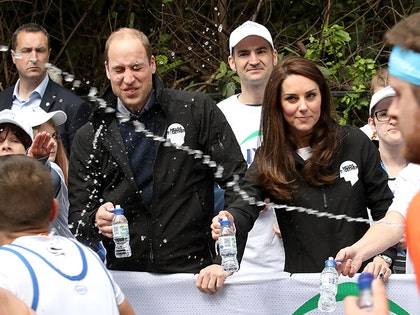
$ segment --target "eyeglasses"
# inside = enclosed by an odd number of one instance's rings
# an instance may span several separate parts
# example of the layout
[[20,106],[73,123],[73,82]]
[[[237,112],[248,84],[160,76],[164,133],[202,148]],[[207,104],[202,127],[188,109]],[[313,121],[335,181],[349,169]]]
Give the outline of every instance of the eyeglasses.
[[61,139],[60,135],[56,134],[58,133],[53,133],[51,137],[56,141],[60,141]]
[[376,119],[380,122],[389,122],[390,120],[390,116],[388,116],[387,111],[388,110],[383,110],[375,112],[373,116],[377,118]]

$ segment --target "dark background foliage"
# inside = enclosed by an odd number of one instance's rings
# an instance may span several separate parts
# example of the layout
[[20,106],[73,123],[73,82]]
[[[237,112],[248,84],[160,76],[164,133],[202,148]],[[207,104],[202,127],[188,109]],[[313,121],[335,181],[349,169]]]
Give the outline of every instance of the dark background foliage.
[[[383,38],[385,32],[401,19],[420,10],[420,0],[279,0],[143,0],[38,0],[32,1],[20,0],[14,1],[0,0],[0,45],[10,46],[10,39],[14,30],[24,23],[35,22],[44,26],[50,34],[52,50],[50,62],[63,71],[71,74],[83,83],[74,91],[80,95],[86,95],[92,86],[102,89],[107,83],[103,63],[103,51],[107,36],[119,27],[128,26],[137,28],[149,35],[158,63],[159,73],[167,87],[196,90],[211,93],[220,93],[220,80],[215,78],[219,71],[220,63],[227,60],[229,33],[245,20],[253,20],[263,24],[271,31],[276,47],[281,54],[293,53],[305,55],[310,35],[321,39],[323,27],[336,24],[342,26],[352,39],[342,51],[342,60],[351,61],[357,56],[374,59],[376,68],[386,66],[390,48],[385,45]],[[18,79],[8,51],[3,51],[0,60],[0,89],[12,84]],[[344,75],[330,83],[335,91],[348,91],[352,78]],[[320,54],[319,63],[325,65],[332,56]],[[63,81],[67,87],[73,88],[72,83]]]

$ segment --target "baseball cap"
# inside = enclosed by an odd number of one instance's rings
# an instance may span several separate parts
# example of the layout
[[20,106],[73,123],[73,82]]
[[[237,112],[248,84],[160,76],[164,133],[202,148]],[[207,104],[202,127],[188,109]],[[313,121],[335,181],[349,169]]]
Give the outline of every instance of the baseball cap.
[[372,109],[381,101],[386,98],[396,96],[396,93],[394,89],[390,86],[386,86],[386,87],[380,90],[374,94],[373,95],[370,102],[369,109],[369,115],[373,114],[372,113]]
[[30,137],[31,141],[33,141],[34,135],[33,137],[33,132],[32,127],[28,120],[26,118],[21,112],[13,111],[9,109],[5,109],[5,110],[0,111],[0,124],[9,123],[17,126],[21,129]]
[[56,126],[57,126],[61,125],[66,122],[67,118],[67,116],[65,112],[60,110],[55,111],[47,112],[38,106],[31,106],[31,107],[23,109],[22,112],[26,115],[27,115],[29,121],[32,127],[40,126],[41,125],[47,122],[48,122],[51,118]]
[[272,37],[270,33],[266,27],[258,23],[251,21],[246,21],[232,32],[229,39],[229,50],[231,55],[232,55],[234,47],[243,39],[248,36],[255,35],[263,38],[268,41],[272,48],[274,48]]

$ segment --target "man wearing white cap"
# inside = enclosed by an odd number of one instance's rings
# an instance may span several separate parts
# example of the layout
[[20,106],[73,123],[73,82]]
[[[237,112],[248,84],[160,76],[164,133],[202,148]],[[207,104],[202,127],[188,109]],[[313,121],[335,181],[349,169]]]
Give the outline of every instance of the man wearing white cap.
[[[260,125],[262,104],[265,88],[274,67],[278,60],[278,54],[274,47],[271,34],[265,26],[252,21],[246,21],[232,32],[229,39],[229,53],[228,62],[232,70],[236,71],[241,81],[241,92],[222,101],[217,104],[226,117],[235,135],[248,166],[252,163],[257,148],[260,144]],[[257,275],[261,277],[262,273],[273,275],[284,271],[284,250],[281,238],[276,235],[272,228],[273,224],[276,225],[276,218],[272,210],[262,211],[249,234],[240,270],[232,276],[232,280],[236,279],[251,278]]]

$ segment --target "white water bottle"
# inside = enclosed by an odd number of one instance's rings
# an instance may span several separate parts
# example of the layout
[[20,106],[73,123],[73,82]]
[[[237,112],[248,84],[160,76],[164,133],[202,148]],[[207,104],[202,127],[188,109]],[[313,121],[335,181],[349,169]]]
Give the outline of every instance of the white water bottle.
[[365,272],[360,274],[358,279],[359,295],[359,307],[364,310],[367,311],[372,311],[373,307],[373,296],[371,288],[371,284],[374,278],[373,274],[368,272]]
[[333,312],[336,307],[336,297],[338,286],[338,273],[336,269],[336,263],[333,257],[329,257],[325,262],[325,266],[321,273],[320,278],[320,297],[318,303],[318,309],[324,312]]
[[221,220],[221,227],[219,237],[219,250],[222,260],[221,266],[223,271],[230,272],[235,272],[239,270],[239,264],[237,258],[237,246],[235,233],[231,226],[231,222],[225,217]]
[[115,258],[121,258],[130,257],[132,254],[130,244],[130,238],[129,231],[128,222],[124,214],[124,210],[118,204],[114,210],[114,216],[112,222],[113,239],[115,244]]

